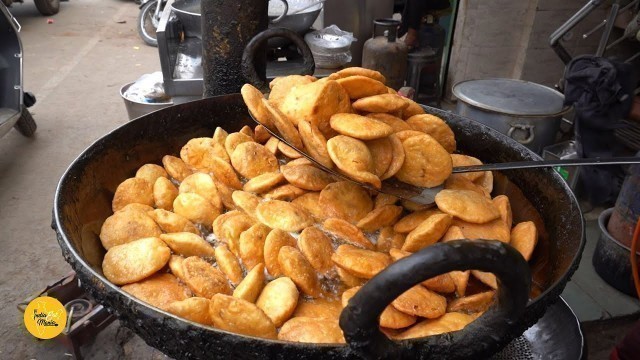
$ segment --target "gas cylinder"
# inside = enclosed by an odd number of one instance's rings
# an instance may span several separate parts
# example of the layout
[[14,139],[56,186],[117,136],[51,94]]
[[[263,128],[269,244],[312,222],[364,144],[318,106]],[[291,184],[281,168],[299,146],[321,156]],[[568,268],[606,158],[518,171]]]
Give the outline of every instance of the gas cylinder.
[[425,21],[421,25],[419,31],[419,48],[422,49],[431,48],[441,59],[443,52],[446,39],[446,30],[437,22],[437,18],[430,14],[426,16]]
[[391,19],[378,19],[374,21],[373,37],[365,42],[363,49],[363,53],[362,66],[369,69],[376,70],[383,74],[387,80],[386,85],[396,90],[403,86],[406,75],[407,67],[407,60],[408,48],[404,43],[397,40],[397,29],[400,24],[399,21]]

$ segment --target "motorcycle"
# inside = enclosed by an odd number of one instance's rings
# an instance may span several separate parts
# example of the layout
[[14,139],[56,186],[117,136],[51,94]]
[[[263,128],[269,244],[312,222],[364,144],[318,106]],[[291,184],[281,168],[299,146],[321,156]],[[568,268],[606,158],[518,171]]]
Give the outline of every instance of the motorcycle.
[[168,0],[143,0],[140,5],[140,12],[137,21],[137,28],[139,35],[146,44],[152,46],[157,46],[157,42],[156,31],[159,25],[161,15]]
[[6,134],[13,127],[23,135],[27,137],[32,137],[36,130],[37,126],[31,114],[27,108],[35,104],[36,100],[32,93],[24,92],[22,83],[23,79],[22,58],[23,54],[21,41],[19,37],[20,25],[7,9],[4,4],[0,4],[0,137]]
[[[54,15],[59,12],[60,4],[60,0],[34,0],[37,9],[42,15],[47,16]],[[9,8],[12,3],[23,3],[23,0],[1,0],[4,5]]]

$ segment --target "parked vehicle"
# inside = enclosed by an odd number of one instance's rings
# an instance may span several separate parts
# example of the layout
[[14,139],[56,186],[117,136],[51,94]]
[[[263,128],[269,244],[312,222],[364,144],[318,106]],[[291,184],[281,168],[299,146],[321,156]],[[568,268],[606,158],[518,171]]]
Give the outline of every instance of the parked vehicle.
[[[53,15],[58,13],[60,5],[60,0],[34,0],[37,9],[42,15],[47,16]],[[13,3],[23,3],[23,0],[0,0],[7,8]]]
[[35,98],[32,94],[23,92],[22,79],[22,56],[23,52],[19,36],[20,26],[16,20],[10,13],[4,4],[0,4],[0,138],[14,127],[23,135],[29,137],[33,136],[36,130],[37,126],[32,116],[27,108],[35,103]]
[[156,33],[160,20],[161,15],[168,0],[142,0],[140,7],[140,11],[137,22],[137,28],[139,35],[146,44],[152,46],[157,46],[157,40]]

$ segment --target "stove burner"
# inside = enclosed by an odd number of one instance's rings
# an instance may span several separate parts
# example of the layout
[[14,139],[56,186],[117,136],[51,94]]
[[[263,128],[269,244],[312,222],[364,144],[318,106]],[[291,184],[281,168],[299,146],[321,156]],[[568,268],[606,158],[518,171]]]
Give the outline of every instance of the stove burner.
[[[493,356],[491,360],[530,360],[547,358],[551,355],[558,355],[558,359],[582,359],[584,341],[577,318],[567,304],[560,298],[558,302],[548,308],[544,316],[521,336],[513,341],[500,352]],[[56,339],[65,345],[76,359],[82,360],[80,346],[92,342],[100,332],[116,318],[108,313],[105,308],[87,297],[80,287],[75,272],[71,272],[63,278],[49,285],[42,291],[26,299],[17,306],[23,312],[29,302],[38,296],[50,296],[56,298],[65,304],[68,315],[67,327]]]
[[75,320],[80,318],[88,314],[93,308],[91,302],[85,299],[76,299],[72,300],[65,304],[65,308],[69,317]]
[[573,359],[578,360],[583,358],[584,346],[584,339],[578,319],[563,299],[559,298],[558,302],[550,306],[542,318],[522,335],[514,340],[501,351],[489,359],[494,360],[512,360],[557,359]]
[[63,278],[50,284],[40,291],[21,302],[17,306],[20,311],[24,312],[29,302],[38,297],[45,296],[49,296],[57,299],[64,304],[67,312],[67,323],[65,328],[61,334],[55,338],[66,347],[75,359],[82,360],[82,355],[80,349],[82,345],[92,342],[100,332],[117,318],[110,314],[102,305],[98,304],[87,296],[81,288],[75,272],[71,272]]
[[517,338],[505,347],[502,351],[491,358],[491,360],[526,360],[535,359],[532,352],[531,346],[527,339],[521,336],[522,337]]

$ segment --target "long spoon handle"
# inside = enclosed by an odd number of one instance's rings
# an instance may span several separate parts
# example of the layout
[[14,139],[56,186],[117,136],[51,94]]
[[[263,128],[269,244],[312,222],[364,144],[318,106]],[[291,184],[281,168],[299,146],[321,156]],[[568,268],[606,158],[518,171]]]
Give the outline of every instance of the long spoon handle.
[[493,171],[519,169],[552,167],[561,166],[565,167],[580,166],[614,165],[633,164],[640,164],[640,157],[619,157],[615,158],[595,158],[573,159],[548,160],[538,161],[527,161],[511,162],[471,166],[453,167],[453,173],[475,172],[484,171]]

